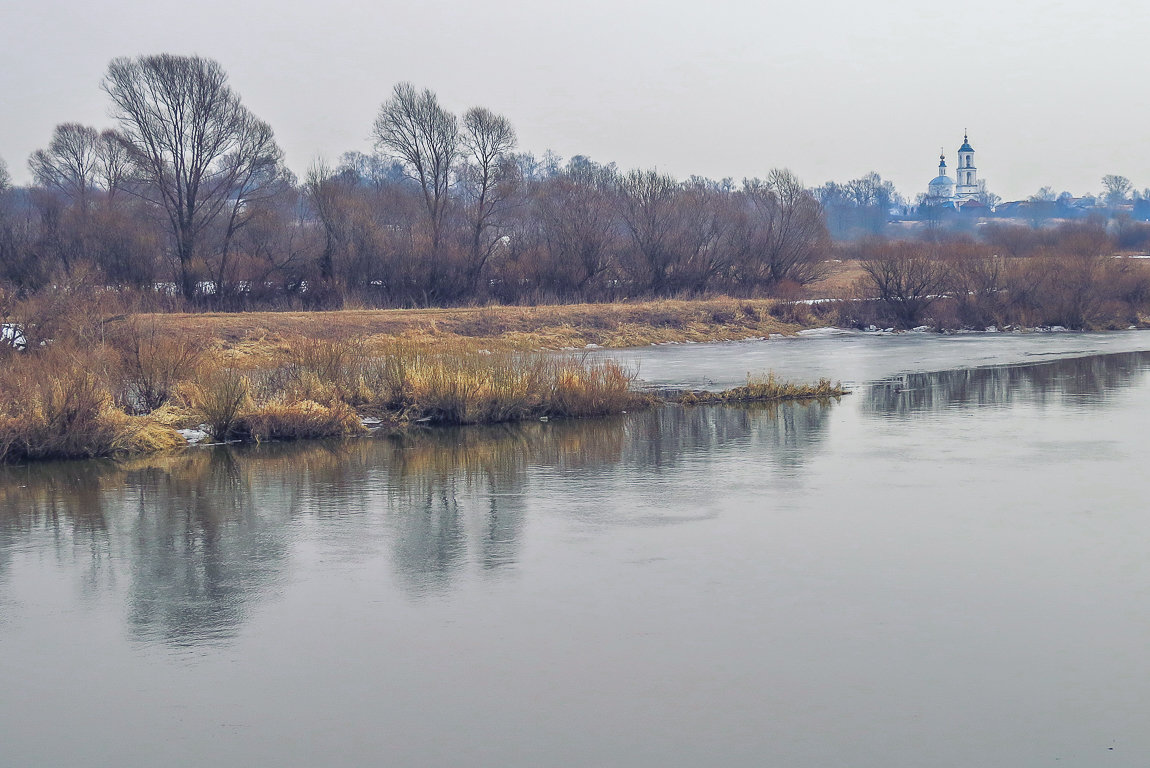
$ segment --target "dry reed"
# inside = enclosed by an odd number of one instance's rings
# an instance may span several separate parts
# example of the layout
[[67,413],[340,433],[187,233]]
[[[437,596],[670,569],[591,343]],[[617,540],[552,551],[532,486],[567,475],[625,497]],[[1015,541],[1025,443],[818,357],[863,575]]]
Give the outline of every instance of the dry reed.
[[815,384],[809,384],[780,380],[772,371],[763,376],[747,375],[747,383],[743,386],[717,392],[701,391],[689,391],[681,394],[674,400],[684,405],[817,400],[837,398],[849,393],[840,382],[832,383],[828,378],[820,378]]
[[[130,328],[106,344],[82,350],[62,344],[11,355],[0,375],[0,462],[106,456],[174,450],[187,444],[175,429],[201,426],[216,440],[272,441],[358,435],[366,432],[359,413],[381,417],[391,424],[488,424],[552,418],[603,416],[655,404],[655,398],[634,391],[634,374],[617,361],[592,355],[477,350],[465,341],[424,342],[397,340],[368,352],[359,341],[295,337],[283,341],[272,363],[255,367],[234,365],[236,359],[218,351],[201,353],[185,342],[167,339],[151,330]],[[721,395],[696,395],[726,402],[832,396],[842,393],[826,381],[808,389],[779,383],[772,376]]]

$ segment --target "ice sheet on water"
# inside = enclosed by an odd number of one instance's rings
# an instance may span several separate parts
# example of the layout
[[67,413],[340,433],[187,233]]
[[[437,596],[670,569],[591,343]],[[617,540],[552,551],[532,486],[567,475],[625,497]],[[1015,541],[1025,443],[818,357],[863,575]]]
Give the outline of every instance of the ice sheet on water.
[[803,337],[809,337],[818,338],[842,336],[857,335],[861,332],[853,329],[846,329],[831,327],[824,327],[822,328],[816,328],[800,330],[797,335]]

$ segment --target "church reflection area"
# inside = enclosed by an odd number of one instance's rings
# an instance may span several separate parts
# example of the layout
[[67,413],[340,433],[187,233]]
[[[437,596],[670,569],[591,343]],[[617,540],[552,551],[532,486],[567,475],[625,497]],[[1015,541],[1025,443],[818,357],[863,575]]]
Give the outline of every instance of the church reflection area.
[[909,374],[868,386],[856,395],[863,398],[862,409],[867,414],[884,417],[907,417],[928,412],[962,408],[1006,407],[1023,402],[1040,406],[1057,403],[1083,408],[1099,407],[1117,392],[1137,382],[1150,370],[1150,351],[1093,356],[1027,364]]
[[[650,483],[652,487],[690,464],[723,461],[723,454],[753,452],[774,458],[765,464],[781,475],[797,473],[823,440],[830,404],[808,406],[667,408],[611,419],[436,430],[405,436],[328,443],[286,444],[193,450],[177,456],[125,462],[81,462],[0,469],[0,606],[5,602],[5,583],[22,564],[15,554],[30,551],[81,577],[80,600],[104,593],[122,600],[130,636],[175,647],[225,641],[237,636],[252,608],[290,577],[295,547],[341,547],[339,560],[384,557],[402,589],[414,598],[452,588],[465,573],[477,578],[506,578],[520,558],[525,528],[533,514],[553,514],[552,501],[593,492],[609,495],[618,484]],[[627,510],[601,503],[596,524],[630,524]],[[677,522],[674,510],[666,509],[667,523]]]

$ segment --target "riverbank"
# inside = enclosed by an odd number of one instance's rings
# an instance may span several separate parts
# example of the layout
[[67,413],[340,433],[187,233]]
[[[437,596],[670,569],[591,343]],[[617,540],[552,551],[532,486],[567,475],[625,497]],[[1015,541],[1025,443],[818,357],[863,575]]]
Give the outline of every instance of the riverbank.
[[[136,317],[111,331],[100,343],[89,346],[67,341],[25,352],[9,352],[0,374],[0,462],[131,455],[175,450],[196,439],[255,442],[355,436],[366,433],[369,426],[395,431],[417,424],[459,425],[602,416],[658,405],[664,400],[634,387],[635,371],[612,359],[573,352],[564,354],[485,347],[472,340],[448,337],[435,341],[392,338],[290,336],[251,352],[251,344],[224,347],[197,333],[179,333]],[[758,400],[782,400],[837,396],[820,385],[759,392]]]

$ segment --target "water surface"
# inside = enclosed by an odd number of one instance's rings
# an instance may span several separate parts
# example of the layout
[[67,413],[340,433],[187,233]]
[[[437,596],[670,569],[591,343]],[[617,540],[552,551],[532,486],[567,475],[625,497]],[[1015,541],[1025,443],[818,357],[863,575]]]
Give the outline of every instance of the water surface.
[[204,450],[123,464],[86,462],[0,469],[0,765],[821,766],[1141,766],[1150,755],[1150,572],[1145,440],[1150,431],[1150,355],[1145,334],[963,339],[876,337],[663,348],[642,352],[644,378],[662,384],[734,380],[767,366],[799,378],[823,364],[857,385],[843,402],[773,408],[670,408],[608,420],[436,431],[410,438]]

